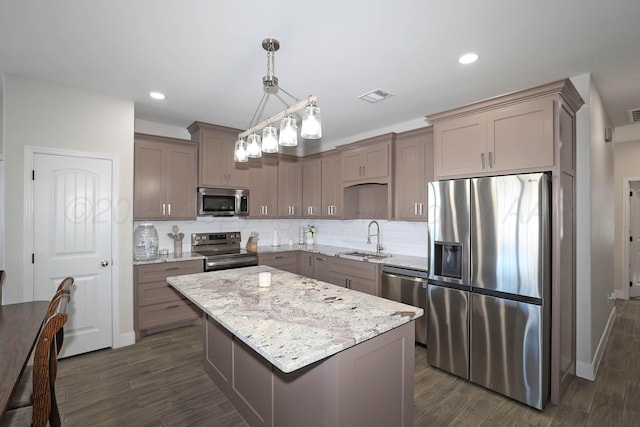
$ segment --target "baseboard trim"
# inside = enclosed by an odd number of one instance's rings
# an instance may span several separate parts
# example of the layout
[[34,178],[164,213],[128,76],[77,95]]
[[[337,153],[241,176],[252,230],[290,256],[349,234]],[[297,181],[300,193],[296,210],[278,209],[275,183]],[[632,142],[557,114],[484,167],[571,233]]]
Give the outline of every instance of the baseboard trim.
[[605,329],[601,337],[592,362],[588,363],[577,361],[576,366],[576,376],[592,381],[595,380],[598,368],[606,348],[606,344],[616,318],[616,307],[614,306],[611,312]]
[[121,333],[118,337],[118,342],[114,343],[113,348],[117,348],[124,347],[135,344],[135,332],[133,331],[129,331],[131,332]]

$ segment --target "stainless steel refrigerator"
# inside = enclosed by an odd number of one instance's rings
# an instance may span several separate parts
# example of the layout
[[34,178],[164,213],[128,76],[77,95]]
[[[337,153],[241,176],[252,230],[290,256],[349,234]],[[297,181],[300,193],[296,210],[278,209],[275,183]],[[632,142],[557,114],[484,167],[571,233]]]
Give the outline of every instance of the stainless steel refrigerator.
[[428,283],[427,330],[428,339],[427,360],[433,365],[541,410],[549,397],[550,355],[550,222],[549,176],[543,173],[530,174],[441,181],[429,183],[429,252],[430,266]]

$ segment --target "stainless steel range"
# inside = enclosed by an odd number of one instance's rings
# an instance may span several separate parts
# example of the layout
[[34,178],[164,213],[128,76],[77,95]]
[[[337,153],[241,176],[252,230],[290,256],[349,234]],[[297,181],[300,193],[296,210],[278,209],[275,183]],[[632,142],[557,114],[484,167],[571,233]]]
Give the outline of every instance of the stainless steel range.
[[258,257],[256,252],[249,252],[240,247],[241,237],[241,232],[237,232],[192,233],[191,237],[192,249],[192,253],[194,253],[205,256],[204,265],[204,271],[210,271],[252,266],[258,265]]

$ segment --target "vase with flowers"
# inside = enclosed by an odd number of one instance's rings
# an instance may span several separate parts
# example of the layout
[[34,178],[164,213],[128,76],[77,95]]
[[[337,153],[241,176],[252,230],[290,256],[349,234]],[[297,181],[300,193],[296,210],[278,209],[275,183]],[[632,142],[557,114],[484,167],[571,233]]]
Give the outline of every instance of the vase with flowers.
[[311,225],[308,225],[305,230],[306,240],[306,244],[308,245],[312,245],[315,243],[315,239],[316,231],[315,226]]

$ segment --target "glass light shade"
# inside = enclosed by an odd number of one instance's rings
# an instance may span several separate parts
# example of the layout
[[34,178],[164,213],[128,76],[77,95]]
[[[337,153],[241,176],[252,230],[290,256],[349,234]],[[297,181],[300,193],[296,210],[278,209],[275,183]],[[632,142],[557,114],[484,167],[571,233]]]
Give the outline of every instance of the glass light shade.
[[247,153],[249,158],[260,158],[262,155],[261,143],[261,139],[260,135],[256,133],[252,133],[248,138]]
[[235,144],[234,155],[234,161],[237,162],[247,162],[248,160],[248,156],[246,142],[244,139],[239,138],[236,142]]
[[276,127],[272,125],[268,125],[263,129],[262,140],[262,151],[266,153],[276,153],[278,150],[278,135]]
[[304,109],[303,119],[301,129],[301,137],[308,139],[318,139],[322,137],[322,132],[320,110],[315,104],[316,103],[312,103],[307,106]]
[[297,124],[296,120],[293,116],[289,115],[282,120],[280,128],[280,133],[279,144],[283,146],[297,146],[298,142],[297,131]]

